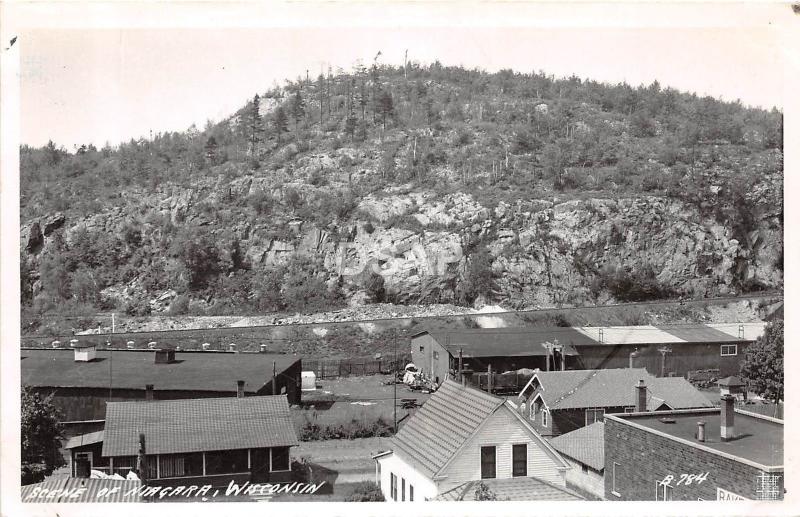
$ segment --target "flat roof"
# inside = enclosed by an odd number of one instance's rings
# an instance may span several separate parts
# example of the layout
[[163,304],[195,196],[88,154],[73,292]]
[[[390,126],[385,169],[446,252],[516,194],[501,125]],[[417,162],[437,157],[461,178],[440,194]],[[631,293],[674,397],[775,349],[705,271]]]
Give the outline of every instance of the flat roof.
[[[608,415],[617,420],[640,426],[646,430],[655,432],[692,443],[696,447],[709,449],[764,466],[782,466],[784,462],[784,427],[782,422],[737,411],[734,416],[734,439],[730,441],[722,441],[720,437],[720,409],[670,412],[640,413]],[[698,421],[705,421],[706,441],[698,442],[695,437]],[[660,420],[666,416],[675,423],[667,423]]]
[[546,355],[543,343],[556,341],[567,346],[567,355],[577,355],[573,347],[594,346],[673,344],[719,344],[755,341],[762,334],[766,324],[762,322],[745,323],[690,324],[586,327],[513,327],[501,328],[418,330],[411,334],[413,338],[427,333],[454,355],[462,350],[465,357],[518,356]]
[[595,341],[570,327],[546,328],[526,327],[522,328],[468,329],[425,331],[454,356],[458,356],[459,351],[463,351],[463,357],[530,356],[545,356],[547,352],[544,342],[558,343],[565,346],[565,355],[578,355],[572,346],[580,344],[590,344]]
[[762,335],[766,322],[750,323],[685,324],[661,325],[590,327],[576,327],[578,331],[595,340],[597,344],[614,345],[627,344],[632,345],[692,343],[699,344],[716,344],[754,341]]
[[21,353],[21,381],[23,385],[38,387],[67,388],[93,388],[144,389],[146,384],[153,384],[155,390],[179,390],[225,392],[236,392],[238,380],[245,380],[245,392],[254,393],[271,381],[273,360],[279,374],[300,360],[300,356],[277,354],[179,351],[173,363],[155,364],[155,350],[140,351],[120,350],[98,350],[94,361],[86,362],[75,362],[73,349],[24,349]]

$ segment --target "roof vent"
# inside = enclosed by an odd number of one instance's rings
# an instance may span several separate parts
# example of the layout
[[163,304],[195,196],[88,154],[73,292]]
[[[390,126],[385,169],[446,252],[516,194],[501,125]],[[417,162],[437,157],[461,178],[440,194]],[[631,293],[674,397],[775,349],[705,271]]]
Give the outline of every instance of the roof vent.
[[668,424],[672,424],[676,423],[676,420],[674,418],[666,417],[663,417],[659,418],[659,420],[660,422]]
[[53,349],[54,348],[60,348],[61,342],[57,340],[54,340],[51,345]]
[[153,341],[149,342],[148,345],[147,345],[149,349],[155,349],[157,345],[157,343],[158,342]]
[[260,353],[266,353],[267,351],[267,345],[265,344],[261,344],[260,347]]
[[70,347],[74,348],[79,343],[78,339],[74,339],[70,340]]
[[175,362],[175,348],[162,348],[155,351],[155,364],[169,364]]
[[201,346],[202,350],[204,351],[208,351],[211,345],[209,344],[211,343],[203,343]]
[[127,349],[133,349],[135,346],[135,342],[133,341],[127,341],[126,345]]
[[78,344],[77,340],[73,340],[77,342],[73,345],[74,349],[74,362],[88,362],[93,361],[96,357],[96,346],[91,344]]
[[236,350],[237,345],[234,343],[230,343],[229,346],[229,351],[231,352],[235,352]]

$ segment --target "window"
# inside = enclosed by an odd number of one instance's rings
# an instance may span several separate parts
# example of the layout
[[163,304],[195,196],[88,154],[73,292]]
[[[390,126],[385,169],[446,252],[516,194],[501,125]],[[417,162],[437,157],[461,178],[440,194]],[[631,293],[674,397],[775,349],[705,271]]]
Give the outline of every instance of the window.
[[731,345],[721,345],[721,356],[735,356],[738,354],[738,350],[737,345],[733,344]]
[[483,446],[480,453],[481,465],[481,479],[491,479],[496,478],[496,446]]
[[656,482],[656,501],[673,501],[673,487],[667,484],[663,484],[660,480]]
[[546,410],[545,410],[543,411],[542,412],[542,425],[546,427],[548,426],[548,414]]
[[235,473],[244,473],[249,471],[248,466],[248,451],[245,449],[238,450],[216,451],[206,453],[206,475],[228,474]]
[[586,426],[594,423],[599,421],[603,421],[604,409],[602,408],[597,409],[596,407],[591,409],[586,409],[585,413],[586,417]]
[[424,346],[420,345],[419,350],[420,352],[424,352]]
[[391,499],[396,501],[397,499],[397,478],[395,474],[394,473],[390,473],[390,495]]
[[272,464],[271,471],[285,471],[289,470],[289,447],[281,447],[279,448],[271,448],[272,460]]
[[439,355],[438,351],[434,351],[433,354],[433,359],[437,360],[439,359]]
[[190,476],[203,476],[203,464],[202,453],[190,453],[186,454],[181,454],[159,455],[159,472],[161,478],[166,478]]
[[534,404],[531,404],[529,408],[529,417],[532,421],[535,417]]
[[618,469],[621,464],[614,462],[612,464],[612,477],[611,482],[612,490],[612,494],[619,497],[620,495],[618,491],[617,480]]
[[512,477],[523,477],[527,476],[527,444],[516,444],[512,446]]
[[405,494],[406,492],[405,487],[406,487],[405,480],[404,478],[401,478],[401,501],[405,501]]
[[414,501],[414,489],[413,485],[409,484],[409,501]]

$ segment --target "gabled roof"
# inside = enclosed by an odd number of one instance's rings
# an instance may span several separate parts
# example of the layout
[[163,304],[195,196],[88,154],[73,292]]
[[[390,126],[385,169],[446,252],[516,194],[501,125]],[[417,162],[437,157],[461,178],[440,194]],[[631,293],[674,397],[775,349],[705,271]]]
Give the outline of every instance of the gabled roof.
[[578,355],[573,347],[577,345],[596,344],[594,340],[569,327],[543,328],[527,327],[521,328],[466,329],[425,331],[455,357],[463,350],[463,357],[544,356],[548,353],[543,343],[557,340],[559,344],[565,345],[565,355]]
[[514,477],[510,478],[476,480],[466,482],[438,496],[433,500],[440,501],[475,501],[475,493],[482,481],[496,496],[498,501],[575,501],[584,500],[581,496],[570,490],[534,477]]
[[393,451],[402,457],[409,460],[425,474],[431,478],[438,473],[460,448],[477,430],[482,423],[503,404],[504,400],[482,391],[466,387],[451,380],[446,380],[440,387],[408,421],[392,440]]
[[138,454],[140,433],[145,434],[146,454],[161,454],[290,446],[298,443],[286,395],[275,396],[210,398],[157,401],[108,402],[106,412],[105,434],[102,452],[103,456],[130,456]]
[[458,453],[494,413],[504,407],[523,428],[539,441],[543,449],[562,468],[568,468],[568,464],[546,440],[539,436],[530,424],[508,405],[506,401],[483,391],[461,385],[451,380],[446,380],[440,387],[410,419],[392,440],[392,452],[408,461],[424,474],[432,478],[441,473]]
[[561,453],[597,471],[602,471],[604,468],[604,423],[599,421],[571,432],[552,438],[549,440],[553,447]]
[[155,390],[178,390],[227,392],[236,393],[236,380],[245,380],[245,392],[255,393],[271,381],[273,360],[279,375],[301,358],[297,356],[276,354],[179,351],[175,363],[155,364],[155,350],[141,351],[117,350],[98,350],[94,361],[76,363],[72,349],[24,349],[21,364],[21,381],[23,385],[38,387],[67,388],[120,388],[144,390],[145,384],[153,384]]
[[648,399],[647,410],[656,410],[665,402],[671,409],[680,409],[702,407],[714,407],[710,401],[683,378],[657,378],[649,374],[645,368],[627,368],[623,369],[575,370],[545,372],[537,371],[522,391],[523,394],[536,382],[542,385],[538,395],[550,410],[636,406],[636,392],[634,388],[639,380],[644,380],[647,387]]
[[737,376],[730,376],[719,380],[717,384],[720,386],[733,387],[744,387],[745,383]]

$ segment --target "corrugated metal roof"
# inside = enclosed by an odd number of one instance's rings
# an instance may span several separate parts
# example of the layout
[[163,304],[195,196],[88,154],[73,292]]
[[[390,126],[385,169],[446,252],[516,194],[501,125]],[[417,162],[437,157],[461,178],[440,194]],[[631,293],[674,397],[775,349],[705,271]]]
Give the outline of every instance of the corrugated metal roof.
[[98,503],[141,502],[142,499],[138,492],[142,482],[135,480],[127,480],[61,477],[48,480],[39,483],[23,486],[21,490],[21,502],[26,503]]
[[567,456],[598,471],[604,470],[604,423],[599,421],[571,432],[552,438],[549,440],[555,449]]
[[178,352],[174,363],[154,364],[155,351],[141,351],[113,350],[113,359],[107,350],[97,351],[97,360],[88,362],[75,362],[71,349],[26,349],[21,364],[21,381],[23,385],[39,387],[63,387],[108,388],[111,383],[113,388],[144,389],[145,384],[153,384],[155,390],[175,390],[236,392],[236,380],[245,380],[245,391],[253,394],[271,381],[273,360],[279,374],[298,361],[300,357],[277,354]]
[[520,356],[538,356],[547,354],[542,343],[556,341],[567,346],[567,355],[578,355],[573,347],[596,345],[635,345],[691,343],[727,343],[739,341],[753,341],[763,333],[765,322],[745,323],[621,326],[593,327],[527,327],[484,329],[449,329],[435,330],[415,329],[412,338],[426,332],[455,356],[462,350],[465,357]]
[[483,421],[503,404],[504,400],[484,392],[463,386],[448,379],[440,387],[410,419],[392,440],[392,448],[395,453],[414,464],[429,477],[434,476],[477,429]]
[[465,357],[522,356],[543,356],[547,353],[544,342],[557,342],[565,346],[565,354],[570,355],[578,355],[573,346],[585,344],[594,344],[594,340],[569,327],[557,327],[555,328],[511,328],[489,329],[467,329],[432,331],[427,331],[437,342],[443,346],[454,356],[458,356],[460,349]]
[[64,446],[64,449],[70,449],[86,445],[102,442],[104,435],[104,431],[98,431],[96,432],[79,435],[69,438]]
[[636,400],[635,387],[639,380],[644,380],[647,386],[648,398],[648,407],[661,405],[652,398],[663,400],[673,409],[679,409],[701,407],[713,407],[710,401],[683,378],[657,378],[651,375],[643,368],[626,368],[622,369],[583,370],[543,372],[537,372],[531,382],[537,378],[542,387],[539,393],[550,410],[631,406],[635,406]]
[[158,401],[112,402],[107,404],[104,442],[102,456],[126,456],[137,455],[139,448],[139,434],[144,432],[147,454],[160,454],[269,447],[292,446],[298,443],[286,395],[237,398],[233,397]]
[[489,479],[469,481],[437,496],[434,500],[439,501],[475,501],[475,493],[482,482],[496,495],[498,501],[579,501],[583,499],[580,495],[563,487],[532,477],[513,477],[511,478]]
[[762,334],[766,323],[760,322],[753,323],[723,323],[709,324],[622,326],[592,327],[576,327],[577,331],[601,344],[610,345],[637,345],[681,343],[701,343],[705,344],[728,343],[739,341],[754,341]]

